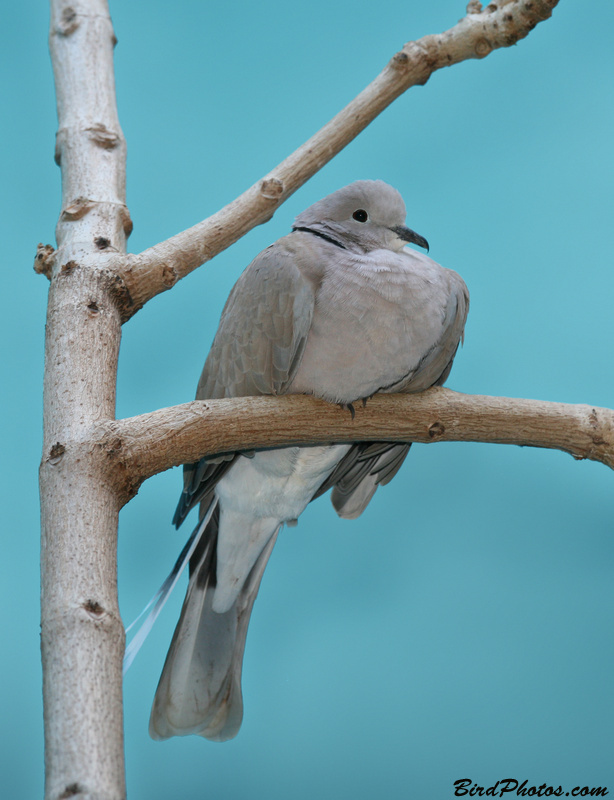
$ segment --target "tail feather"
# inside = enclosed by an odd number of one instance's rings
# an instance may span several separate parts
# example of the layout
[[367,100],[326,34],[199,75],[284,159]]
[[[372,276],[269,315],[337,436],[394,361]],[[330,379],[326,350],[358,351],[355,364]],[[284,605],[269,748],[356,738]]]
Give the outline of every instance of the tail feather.
[[352,461],[348,458],[346,470],[336,478],[331,497],[333,506],[340,517],[347,519],[355,519],[364,511],[379,486],[387,484],[398,472],[410,448],[410,443],[387,444],[383,448],[377,442],[373,445],[355,445],[356,455]]
[[192,568],[188,590],[155,696],[150,719],[150,735],[155,739],[164,739],[177,735],[197,734],[214,741],[223,741],[233,738],[238,732],[242,721],[243,711],[241,676],[244,649],[250,615],[264,571],[275,542],[279,528],[274,533],[258,558],[233,605],[223,613],[214,612],[212,606],[216,583],[216,558],[217,518],[213,517],[203,538],[206,542],[198,564]]
[[201,542],[201,538],[217,508],[217,500],[214,499],[204,517],[199,522],[186,543],[171,571],[160,588],[137,617],[126,629],[126,635],[149,610],[149,613],[126,648],[123,663],[123,674],[125,675],[150,632],[158,616],[173,590],[186,565],[190,562],[193,554]]

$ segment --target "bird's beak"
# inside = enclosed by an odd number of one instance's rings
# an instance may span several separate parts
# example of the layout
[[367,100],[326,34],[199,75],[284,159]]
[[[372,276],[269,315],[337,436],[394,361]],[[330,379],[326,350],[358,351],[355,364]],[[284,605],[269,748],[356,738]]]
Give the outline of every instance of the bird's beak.
[[389,229],[393,232],[401,239],[406,242],[415,244],[429,251],[429,245],[427,240],[423,237],[407,227],[398,225]]

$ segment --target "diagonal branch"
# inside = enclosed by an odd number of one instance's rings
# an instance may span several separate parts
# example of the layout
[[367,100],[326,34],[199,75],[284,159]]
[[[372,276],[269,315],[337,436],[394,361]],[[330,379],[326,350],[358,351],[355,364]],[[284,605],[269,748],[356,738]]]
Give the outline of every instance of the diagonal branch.
[[217,453],[287,445],[361,441],[406,441],[410,442],[463,441],[498,443],[558,449],[569,453],[575,458],[599,461],[614,469],[614,411],[603,408],[543,401],[462,394],[440,387],[415,395],[375,395],[364,409],[357,406],[354,420],[349,412],[329,403],[306,396],[260,397],[192,402],[131,418],[101,423],[96,427],[95,444],[109,458],[109,473],[122,483],[125,503],[146,478],[171,467]]
[[123,312],[126,320],[155,295],[172,287],[176,282],[232,244],[254,227],[268,220],[282,203],[349,143],[393,101],[410,87],[425,84],[434,71],[468,59],[484,57],[495,49],[510,46],[526,36],[540,22],[550,17],[559,0],[497,0],[482,10],[479,2],[471,0],[467,8],[468,13],[457,25],[442,34],[430,35],[406,44],[390,61],[377,78],[316,134],[261,180],[211,217],[159,244],[117,263],[123,275],[127,297]]

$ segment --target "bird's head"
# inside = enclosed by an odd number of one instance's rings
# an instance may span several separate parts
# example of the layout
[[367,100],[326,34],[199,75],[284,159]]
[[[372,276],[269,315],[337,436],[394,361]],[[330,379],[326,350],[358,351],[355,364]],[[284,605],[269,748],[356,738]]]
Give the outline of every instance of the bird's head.
[[293,229],[306,230],[328,237],[349,250],[367,252],[383,248],[398,252],[408,243],[416,244],[428,250],[428,242],[421,236],[405,226],[406,211],[404,202],[399,192],[391,186],[380,180],[360,180],[342,188],[315,203],[296,217]]

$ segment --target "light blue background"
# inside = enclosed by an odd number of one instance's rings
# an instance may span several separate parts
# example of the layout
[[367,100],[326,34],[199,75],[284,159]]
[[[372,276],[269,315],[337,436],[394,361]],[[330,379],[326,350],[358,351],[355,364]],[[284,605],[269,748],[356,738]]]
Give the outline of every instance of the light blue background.
[[[156,744],[147,737],[148,711],[184,592],[177,592],[126,679],[127,788],[133,800],[191,799],[451,798],[453,780],[469,777],[483,786],[508,777],[556,786],[614,786],[612,664],[614,657],[614,476],[605,467],[556,452],[477,444],[416,445],[401,472],[357,522],[340,522],[324,497],[281,537],[265,577],[248,638],[244,675],[245,721],[237,740],[221,745],[192,737]],[[612,211],[614,116],[612,104],[614,5],[562,0],[552,16],[515,47],[436,73],[424,88],[413,88],[283,206],[272,220],[149,305],[126,325],[119,370],[118,417],[190,400],[225,297],[240,272],[257,252],[289,230],[294,215],[320,197],[357,178],[383,178],[403,192],[410,226],[430,239],[432,257],[464,275],[473,296],[465,343],[448,384],[459,391],[611,406],[614,401]],[[449,28],[465,13],[463,1],[362,3],[351,0],[215,4],[198,0],[117,2],[110,5],[119,42],[116,59],[119,112],[128,143],[128,200],[135,226],[129,247],[136,253],[212,213],[263,175],[315,131],[372,79],[404,41]],[[3,431],[2,694],[0,769],[3,796],[31,798],[42,794],[41,684],[38,635],[38,502],[36,485],[41,433],[42,356],[47,282],[30,269],[37,242],[53,242],[61,179],[52,159],[56,121],[44,2],[14,3],[3,21],[2,106],[3,346]],[[127,622],[134,617],[165,576],[184,539],[169,526],[182,478],[178,469],[149,481],[121,516],[119,560],[121,608]]]

